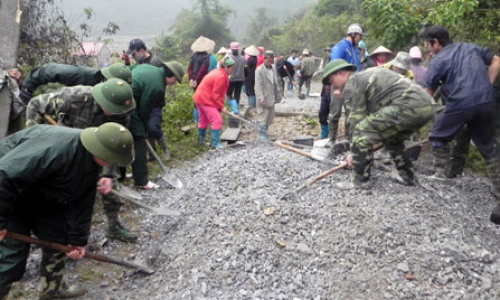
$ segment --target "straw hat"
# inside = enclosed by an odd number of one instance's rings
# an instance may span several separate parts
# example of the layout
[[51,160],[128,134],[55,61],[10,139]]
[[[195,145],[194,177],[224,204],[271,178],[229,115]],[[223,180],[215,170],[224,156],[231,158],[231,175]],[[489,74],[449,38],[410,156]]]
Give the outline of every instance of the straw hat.
[[260,51],[253,45],[252,45],[248,47],[244,50],[245,54],[252,56],[256,56],[260,55]]
[[217,52],[216,54],[225,55],[226,55],[226,54],[228,50],[227,48],[223,47],[221,47]]
[[302,53],[302,55],[310,55],[310,51],[308,49],[304,49]]
[[212,40],[202,36],[200,36],[191,46],[191,50],[194,52],[202,52],[213,53],[215,45],[215,42]]
[[393,55],[393,53],[392,51],[388,49],[383,46],[380,46],[376,48],[370,55],[371,56],[376,55],[382,53],[388,54],[389,55]]

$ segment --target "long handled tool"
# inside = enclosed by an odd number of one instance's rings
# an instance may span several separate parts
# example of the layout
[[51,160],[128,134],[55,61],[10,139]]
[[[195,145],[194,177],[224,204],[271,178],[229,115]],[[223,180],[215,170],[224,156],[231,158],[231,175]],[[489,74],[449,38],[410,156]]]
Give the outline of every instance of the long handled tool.
[[254,122],[247,120],[240,116],[227,111],[224,111],[224,113],[230,117],[237,119],[249,126],[251,129],[255,129],[256,127],[256,126],[255,122]]
[[[123,266],[129,268],[138,270],[148,274],[154,273],[154,270],[148,267],[121,259],[104,255],[102,254],[88,252],[86,251],[84,257],[90,259],[103,262],[111,263]],[[44,247],[64,252],[68,252],[71,251],[70,247],[60,244],[52,242],[49,242],[24,235],[16,233],[7,232],[6,236],[7,238],[27,243],[34,244]]]
[[328,170],[313,178],[306,183],[301,186],[294,191],[296,193],[302,190],[311,186],[318,181],[339,170],[346,168],[348,164],[346,162],[343,163],[333,168]]
[[128,187],[124,186],[120,186],[120,190],[116,190],[114,189],[110,192],[130,202],[147,210],[152,213],[157,215],[172,216],[181,216],[180,212],[166,208],[162,207],[157,208],[148,205],[141,202],[142,198],[141,194]]
[[146,140],[146,145],[148,150],[157,162],[160,168],[162,173],[161,178],[165,180],[167,183],[176,188],[182,188],[183,184],[180,179],[173,175],[166,167],[163,163],[160,158],[151,145],[147,139]]
[[296,153],[301,155],[312,159],[318,161],[324,161],[325,159],[324,157],[320,156],[304,151],[301,150],[284,144],[278,141],[276,144],[279,147]]

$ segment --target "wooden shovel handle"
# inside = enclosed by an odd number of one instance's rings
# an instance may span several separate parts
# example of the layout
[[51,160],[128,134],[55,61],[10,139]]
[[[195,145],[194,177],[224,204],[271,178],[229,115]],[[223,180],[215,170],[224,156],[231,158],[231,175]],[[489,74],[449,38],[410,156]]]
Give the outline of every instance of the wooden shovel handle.
[[313,158],[312,154],[301,150],[284,144],[280,142],[277,142],[276,145],[281,148],[294,152],[301,155],[309,158]]

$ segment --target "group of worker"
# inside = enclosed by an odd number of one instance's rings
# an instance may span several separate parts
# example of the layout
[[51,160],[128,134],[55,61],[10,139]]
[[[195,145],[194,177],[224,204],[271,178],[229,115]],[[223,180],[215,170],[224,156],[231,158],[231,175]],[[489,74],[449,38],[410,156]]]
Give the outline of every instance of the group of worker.
[[[32,232],[42,240],[68,245],[71,250],[66,253],[43,248],[41,267],[41,288],[40,299],[59,299],[76,297],[85,293],[85,289],[69,287],[63,279],[65,255],[75,260],[84,257],[96,191],[102,194],[103,207],[108,220],[107,237],[127,242],[135,242],[138,238],[124,227],[117,216],[123,201],[110,191],[119,188],[117,170],[131,164],[134,184],[137,188],[150,189],[152,185],[148,178],[146,138],[151,138],[159,142],[161,150],[166,151],[160,127],[162,108],[165,104],[165,86],[180,82],[184,75],[183,67],[175,61],[163,63],[149,52],[141,39],[133,39],[127,52],[137,63],[129,67],[122,64],[116,64],[100,69],[52,63],[33,69],[21,85],[19,76],[6,75],[14,78],[21,87],[19,95],[26,105],[26,129],[11,134],[0,142],[0,299],[6,299],[12,283],[20,279],[24,272],[30,248],[28,244],[6,237],[9,232],[28,235]],[[32,97],[38,86],[53,82],[66,86],[55,92]]]
[[[500,199],[500,159],[498,149],[495,144],[495,136],[499,134],[495,129],[499,117],[498,108],[494,98],[492,85],[497,82],[500,69],[500,57],[491,53],[488,49],[470,43],[453,43],[447,30],[440,26],[431,26],[423,29],[419,36],[432,57],[425,75],[423,87],[412,80],[402,72],[390,68],[374,67],[361,71],[358,58],[345,55],[341,58],[333,58],[325,67],[323,73],[323,84],[331,86],[331,102],[340,108],[345,104],[346,120],[346,132],[350,145],[350,153],[347,159],[348,166],[352,167],[350,181],[338,183],[340,189],[360,189],[373,187],[374,180],[370,180],[370,172],[373,162],[375,149],[380,145],[385,146],[397,169],[399,182],[412,187],[418,183],[412,163],[403,143],[414,133],[430,121],[435,120],[429,137],[434,158],[434,172],[433,179],[446,181],[460,175],[463,169],[468,146],[472,140],[484,159],[491,182],[490,190],[495,199]],[[347,38],[340,45],[333,48],[331,53],[356,53],[356,51],[343,51],[355,49],[364,33],[359,24],[354,24],[349,27]],[[496,204],[489,219],[495,223],[500,225],[500,204]],[[434,94],[440,86],[444,105],[436,116],[439,105],[433,98]],[[465,149],[450,149],[450,142],[458,140]],[[462,159],[457,161],[449,158],[461,151]]]

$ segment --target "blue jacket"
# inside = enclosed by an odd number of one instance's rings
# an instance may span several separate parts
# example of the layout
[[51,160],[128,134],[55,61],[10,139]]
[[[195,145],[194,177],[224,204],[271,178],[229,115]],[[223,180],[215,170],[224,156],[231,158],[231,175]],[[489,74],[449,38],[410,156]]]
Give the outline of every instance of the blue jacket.
[[442,84],[442,90],[446,105],[447,111],[454,110],[463,109],[491,102],[493,101],[492,92],[492,87],[489,78],[487,66],[491,64],[493,54],[487,49],[474,44],[464,43],[455,43],[446,46],[439,52],[429,64],[426,76],[425,87],[435,91],[440,84]]
[[357,46],[353,46],[346,38],[344,38],[332,48],[330,55],[330,61],[337,59],[343,59],[349,63],[353,65],[357,66],[357,71],[361,70],[360,54]]

